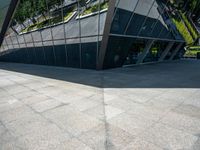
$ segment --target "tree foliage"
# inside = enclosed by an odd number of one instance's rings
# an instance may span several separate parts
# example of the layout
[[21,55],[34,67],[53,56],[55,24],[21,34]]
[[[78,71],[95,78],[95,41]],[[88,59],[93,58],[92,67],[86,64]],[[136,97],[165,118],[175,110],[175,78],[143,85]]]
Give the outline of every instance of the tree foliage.
[[49,11],[53,8],[60,6],[61,4],[65,0],[21,0],[19,5],[16,11],[14,18],[17,22],[22,23],[28,18],[33,19],[34,19],[35,16],[40,14],[44,15],[45,13]]
[[200,0],[174,0],[175,5],[179,7],[178,8],[182,10],[182,11],[187,13],[190,14],[196,18],[196,19],[200,17]]

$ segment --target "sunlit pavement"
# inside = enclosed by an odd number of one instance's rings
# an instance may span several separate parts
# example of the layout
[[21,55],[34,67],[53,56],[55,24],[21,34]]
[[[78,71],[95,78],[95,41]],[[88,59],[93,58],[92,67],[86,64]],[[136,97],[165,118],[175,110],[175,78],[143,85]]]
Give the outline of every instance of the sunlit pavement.
[[200,150],[200,61],[194,60],[182,60],[172,62],[139,66],[102,71],[97,71],[29,65],[5,63],[0,63],[0,150],[6,150],[91,150],[159,150],[163,149],[192,150]]

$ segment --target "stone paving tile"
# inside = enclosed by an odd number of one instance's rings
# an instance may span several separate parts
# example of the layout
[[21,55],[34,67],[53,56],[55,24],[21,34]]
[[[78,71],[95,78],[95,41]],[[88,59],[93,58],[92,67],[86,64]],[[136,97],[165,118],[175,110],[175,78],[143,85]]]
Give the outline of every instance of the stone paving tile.
[[135,140],[129,144],[122,149],[123,150],[163,150],[163,149],[151,143],[140,139],[141,138],[135,138],[137,139],[133,139]]
[[35,115],[35,112],[28,107],[26,106],[24,106],[19,108],[13,109],[12,109],[8,111],[1,113],[0,114],[0,120],[4,123],[12,122],[13,121],[23,118],[27,117],[31,117],[31,116]]
[[5,90],[1,88],[0,87],[0,92],[1,98],[8,96],[8,92]]
[[200,148],[200,136],[198,136],[198,139],[193,146],[193,150],[199,150]]
[[8,94],[0,98],[0,104],[2,104],[6,103],[10,100],[15,99],[12,95],[8,95]]
[[61,145],[54,149],[57,150],[94,150],[92,149],[88,146],[76,138],[71,138],[73,139],[67,140],[67,141],[62,143]]
[[178,101],[171,100],[164,96],[162,97],[156,97],[153,99],[152,99],[145,104],[149,105],[151,107],[156,107],[154,108],[160,109],[164,111],[168,111],[177,107],[182,103],[183,103],[184,100]]
[[34,113],[35,114],[25,116],[22,118],[20,118],[16,120],[10,122],[4,123],[6,127],[12,134],[13,135],[16,137],[18,137],[29,133],[33,133],[38,131],[38,130],[42,131],[42,129],[44,129],[48,126],[49,122],[45,121],[47,120],[45,119],[38,114]]
[[175,129],[159,123],[156,124],[156,125],[151,128],[150,128],[141,134],[140,137],[146,141],[150,142],[164,149],[180,150],[181,149],[188,150],[192,149],[195,143],[196,143],[198,139],[199,138],[195,136],[185,132],[183,132],[180,130]]
[[19,143],[17,143],[14,141],[8,141],[10,142],[5,142],[0,145],[0,150],[22,150],[22,148],[21,148]]
[[63,93],[63,90],[58,88],[55,86],[46,86],[48,87],[44,87],[36,90],[40,93],[48,96],[55,96],[59,95]]
[[120,109],[107,105],[105,107],[105,114],[106,120],[109,120],[123,113],[124,111]]
[[55,108],[60,106],[63,105],[62,103],[53,99],[48,99],[37,103],[35,103],[31,105],[30,105],[34,110],[38,112],[42,112]]
[[106,101],[104,97],[104,94],[102,90],[98,90],[100,91],[96,91],[92,96],[86,98],[89,100],[94,101],[95,101],[102,104],[103,103]]
[[195,134],[199,134],[200,132],[200,119],[198,119],[193,117],[187,116],[189,115],[180,114],[173,112],[169,112],[162,120],[161,118],[161,122],[170,126],[174,128],[179,129],[184,131],[195,135]]
[[112,100],[114,100],[118,98],[118,96],[110,94],[104,93],[103,94],[102,100],[106,103],[107,103]]
[[22,92],[15,94],[13,94],[13,97],[18,98],[16,99],[22,100],[29,97],[32,97],[38,94],[36,91],[32,90],[29,91],[23,92]]
[[29,80],[28,76],[24,77],[26,78],[20,76],[16,76],[13,78],[9,78],[10,80],[15,82],[18,83],[22,84],[28,82]]
[[191,97],[184,101],[184,104],[189,105],[191,105],[199,108],[200,110],[200,102],[199,97],[200,97],[199,93],[200,91],[197,92],[191,95]]
[[14,82],[9,80],[1,79],[0,82],[1,82],[0,86],[1,88],[5,88],[7,86],[11,86],[17,84]]
[[24,86],[30,88],[31,89],[35,89],[33,90],[38,89],[49,86],[49,85],[45,83],[40,81],[41,80],[35,80],[37,81],[32,81],[28,83],[24,84]]
[[89,131],[80,135],[79,139],[88,145],[92,148],[96,150],[108,150],[106,149],[113,150],[120,150],[130,143],[132,140],[133,142],[134,137],[125,131],[119,128],[109,124],[106,124],[106,127],[105,125],[101,125],[97,127],[96,127]]
[[[61,144],[66,141],[71,139],[71,137],[68,133],[64,132],[56,126],[55,125],[50,123],[46,123],[42,124],[41,123],[39,124],[35,124],[29,125],[31,132],[28,133],[23,136],[19,137],[17,141],[21,146],[22,144],[23,149],[27,149],[34,150],[44,149],[53,150],[60,146],[60,144]],[[32,129],[33,127],[34,129],[34,130]]]
[[142,133],[156,122],[153,122],[153,121],[149,119],[145,119],[139,116],[132,115],[125,113],[123,113],[121,114],[116,117],[115,117],[108,121],[109,123],[122,129],[134,136],[136,136]]
[[149,119],[153,121],[157,121],[164,117],[167,113],[169,111],[162,110],[157,108],[141,105],[137,105],[136,107],[132,107],[132,109],[128,110],[127,113],[135,115],[140,116],[143,118],[145,118]]
[[123,95],[123,99],[124,98],[128,99],[134,102],[141,103],[145,103],[149,101],[155,97],[153,95],[149,96],[147,95],[146,97],[145,93],[144,93],[140,95],[140,94],[129,93],[125,95]]
[[23,92],[25,92],[29,91],[29,89],[23,86],[19,85],[13,85],[15,86],[12,85],[10,86],[8,86],[4,89],[7,91],[11,94],[15,94]]
[[29,97],[22,98],[21,101],[25,104],[30,105],[41,102],[46,101],[48,98],[49,100],[49,97],[39,93],[35,94],[37,95],[33,95]]
[[105,109],[103,105],[104,104],[101,104],[95,107],[93,107],[84,111],[83,112],[83,113],[88,115],[89,116],[94,117],[92,118],[99,119],[101,121],[105,121]]
[[84,111],[84,113],[88,115],[93,117],[102,121],[108,120],[119,115],[124,112],[124,111],[118,108],[113,107],[108,105],[105,106],[102,104],[99,105],[95,107],[91,107],[93,108]]
[[11,134],[8,129],[6,129],[4,125],[1,124],[1,121],[0,123],[0,150],[13,150],[18,149],[16,144],[15,142],[16,138],[13,136]]
[[83,88],[81,88],[80,91],[77,92],[77,96],[85,97],[89,97],[97,93],[95,92],[86,90]]
[[172,110],[174,112],[180,114],[185,115],[189,117],[194,117],[200,120],[200,111],[199,107],[194,105],[184,103],[182,104],[178,107],[177,108]]
[[[76,91],[71,90],[73,91],[69,90],[71,89],[65,91],[64,89],[63,91],[63,89],[58,92],[53,93],[49,92],[49,95],[47,92],[45,95],[52,98],[57,100],[63,103],[68,104],[77,102],[83,100],[88,99],[88,101],[91,97],[92,96],[97,93],[91,91],[87,92],[83,91],[85,92],[76,92],[78,91],[82,91],[83,89],[76,88]],[[70,88],[69,86],[68,88]]]
[[[8,67],[6,63],[0,64],[4,69],[0,69],[0,150],[36,150],[40,149],[47,150],[123,150],[167,150],[200,150],[200,100],[199,102],[200,92],[198,82],[199,82],[197,64],[186,62],[175,62],[168,64],[159,64],[138,67],[114,69],[100,72],[67,68],[62,68],[38,66],[33,66],[18,64],[13,64]],[[23,73],[19,73],[20,69],[24,71],[31,71],[38,74],[38,76]],[[10,68],[19,69],[18,72],[4,70]]]
[[72,103],[73,101],[77,101],[82,99],[84,98],[80,96],[76,96],[76,94],[71,94],[73,93],[69,94],[64,93],[62,94],[61,94],[54,96],[51,95],[50,97],[61,102],[61,103],[68,104]]
[[8,101],[3,102],[5,103],[0,103],[0,113],[14,109],[16,109],[23,106],[23,103],[22,102],[18,100],[13,97],[10,98],[6,100]]
[[70,105],[70,106],[74,107],[80,111],[85,111],[86,110],[94,107],[99,105],[101,104],[97,102],[89,99],[79,99],[81,100],[76,100],[71,102]]
[[80,112],[74,108],[74,110],[72,107],[68,106],[64,106],[48,111],[42,114],[46,117],[63,129],[67,131],[73,135],[76,136],[80,135],[80,134],[89,130],[101,124],[102,122],[85,114]]
[[132,101],[128,99],[119,98],[108,102],[108,104],[114,107],[119,108],[129,113],[130,114],[141,116],[141,117],[150,119],[154,121],[156,121],[163,117],[168,111],[163,110],[158,108],[147,105],[145,105],[138,103]]

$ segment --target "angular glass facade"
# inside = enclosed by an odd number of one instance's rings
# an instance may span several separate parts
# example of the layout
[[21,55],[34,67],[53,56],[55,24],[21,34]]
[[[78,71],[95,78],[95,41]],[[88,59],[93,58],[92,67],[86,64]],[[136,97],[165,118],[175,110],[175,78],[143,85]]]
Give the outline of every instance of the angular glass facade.
[[[178,31],[176,27],[173,23],[171,19],[171,11],[169,6],[170,0],[116,0],[115,5],[111,19],[112,19],[110,30],[107,36],[107,42],[106,51],[102,51],[104,59],[101,63],[101,67],[105,69],[108,68],[123,66],[123,65],[136,64],[148,62],[153,62],[158,61],[168,44],[175,42],[180,44],[184,43],[184,39]],[[150,44],[148,48],[148,43],[152,41],[151,46]]]
[[102,37],[108,4],[108,0],[92,0],[88,1],[80,0],[31,0],[21,0],[17,8],[11,23],[11,25],[6,34],[1,48],[1,60],[4,61],[20,62],[37,64],[48,65],[65,66],[81,68],[89,68],[96,69],[96,60]]
[[[6,33],[0,49],[0,61],[46,65],[93,69],[103,69],[116,67],[120,67],[124,65],[134,64],[154,61],[158,61],[161,56],[166,50],[167,45],[171,42],[174,42],[178,45],[185,42],[170,19],[170,11],[168,7],[169,0],[88,0],[20,0]],[[0,26],[3,22],[1,18]]]

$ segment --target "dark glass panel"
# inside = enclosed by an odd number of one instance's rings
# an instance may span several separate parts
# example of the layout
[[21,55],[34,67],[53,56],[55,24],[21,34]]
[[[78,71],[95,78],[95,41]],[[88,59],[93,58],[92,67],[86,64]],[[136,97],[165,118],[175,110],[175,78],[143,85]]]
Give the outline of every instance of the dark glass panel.
[[66,56],[65,45],[55,45],[55,49],[56,61],[57,59],[56,64],[58,66],[66,66]]
[[123,65],[127,55],[128,55],[128,51],[130,48],[133,42],[133,39],[124,37],[120,37],[110,36],[108,43],[108,45],[104,61],[104,66],[102,66],[106,69],[108,68],[119,67]]
[[111,33],[116,34],[123,34],[125,31],[126,27],[128,24],[128,22],[131,16],[132,12],[127,11],[119,8],[116,9],[116,14],[113,20],[111,29]]
[[53,48],[52,46],[45,46],[44,48],[46,60],[47,61],[47,65],[55,65],[55,59],[54,55]]
[[80,68],[80,44],[68,44],[70,45],[66,45],[67,52],[68,60],[67,58],[68,64],[68,66],[71,67]]
[[142,54],[143,51],[147,42],[147,40],[141,39],[133,39],[132,38],[133,42],[131,46],[128,51],[128,55],[127,55],[125,60],[124,65],[136,64],[137,60],[138,62],[138,57],[141,53]]
[[81,44],[82,50],[81,52],[82,68],[91,69],[95,69],[96,67],[96,63],[97,47],[97,42],[93,42],[95,43],[83,43]]
[[168,42],[161,41],[158,41],[154,42],[154,43],[149,51],[149,52],[146,57],[145,56],[144,62],[153,62],[158,61],[158,60],[167,46]]

